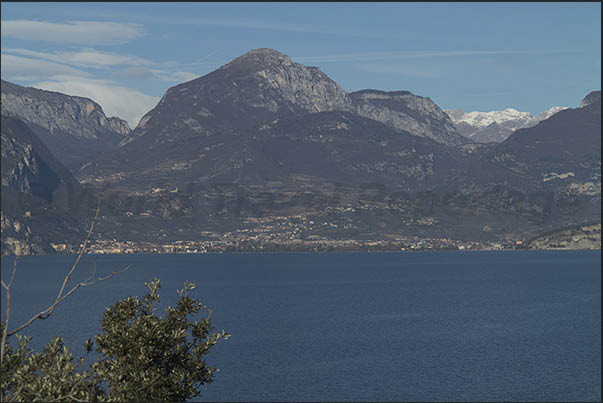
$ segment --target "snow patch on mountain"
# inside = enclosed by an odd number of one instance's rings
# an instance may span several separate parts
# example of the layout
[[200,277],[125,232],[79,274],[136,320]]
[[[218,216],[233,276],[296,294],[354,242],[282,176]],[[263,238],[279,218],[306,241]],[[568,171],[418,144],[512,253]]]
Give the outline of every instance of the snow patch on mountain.
[[502,142],[513,132],[519,129],[526,128],[534,126],[543,120],[547,119],[562,110],[567,109],[567,107],[555,106],[537,115],[533,115],[528,112],[522,112],[512,108],[499,111],[482,112],[478,111],[470,112],[464,112],[460,110],[445,110],[457,128],[460,134],[477,142]]
[[543,112],[535,117],[539,121],[541,121],[549,118],[555,114],[563,110],[568,109],[568,107],[554,106],[548,110]]
[[528,112],[521,112],[511,108],[501,111],[481,112],[477,111],[464,113],[458,121],[462,121],[472,126],[483,128],[488,126],[493,123],[503,124],[503,123],[511,121],[523,121],[527,122],[533,119],[532,115]]

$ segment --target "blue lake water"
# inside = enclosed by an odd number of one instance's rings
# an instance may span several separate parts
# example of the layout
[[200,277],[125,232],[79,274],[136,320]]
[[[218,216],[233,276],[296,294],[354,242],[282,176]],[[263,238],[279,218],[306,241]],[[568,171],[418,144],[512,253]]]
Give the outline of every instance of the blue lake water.
[[[176,290],[186,279],[198,284],[193,294],[213,310],[213,325],[232,334],[231,338],[216,345],[206,361],[221,368],[212,384],[202,386],[202,401],[474,401],[601,401],[601,251],[508,251],[498,252],[302,253],[174,255],[111,255],[98,257],[98,272],[105,274],[131,263],[131,270],[107,281],[79,290],[58,308],[50,319],[37,322],[24,333],[33,336],[32,346],[38,348],[55,335],[63,335],[67,345],[80,357],[84,340],[96,334],[105,307],[125,296],[145,294],[144,282],[159,276],[162,281],[162,304],[173,304],[177,298]],[[12,321],[13,325],[45,307],[59,289],[60,282],[73,261],[73,256],[21,257],[14,285]],[[92,258],[87,256],[79,267],[78,280],[87,277]],[[2,258],[3,278],[10,272],[11,258]]]

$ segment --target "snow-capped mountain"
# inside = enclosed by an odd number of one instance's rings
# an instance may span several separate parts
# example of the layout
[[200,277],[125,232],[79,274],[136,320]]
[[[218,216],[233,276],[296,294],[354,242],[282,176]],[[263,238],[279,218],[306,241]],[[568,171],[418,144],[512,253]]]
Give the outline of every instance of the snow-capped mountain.
[[523,112],[510,108],[500,111],[481,112],[477,111],[471,112],[464,112],[460,110],[444,110],[448,114],[455,125],[459,134],[476,142],[482,143],[501,142],[505,140],[510,134],[519,129],[534,126],[543,120],[547,119],[562,110],[567,109],[567,107],[554,106],[548,110],[541,113],[535,116],[528,112]]

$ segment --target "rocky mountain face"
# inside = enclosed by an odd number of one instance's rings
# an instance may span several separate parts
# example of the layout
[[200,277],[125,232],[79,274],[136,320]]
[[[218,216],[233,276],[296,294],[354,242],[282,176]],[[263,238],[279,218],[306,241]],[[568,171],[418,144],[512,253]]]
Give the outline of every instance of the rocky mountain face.
[[1,85],[1,112],[3,116],[9,116],[18,118],[26,123],[30,128],[66,166],[74,172],[78,171],[82,164],[117,146],[120,141],[130,133],[130,128],[125,121],[116,117],[107,118],[99,105],[90,99],[16,85],[2,80]]
[[556,106],[537,115],[533,115],[528,112],[521,112],[511,108],[502,111],[480,112],[464,112],[460,110],[447,110],[445,111],[451,118],[458,133],[474,142],[481,143],[500,143],[510,136],[516,130],[534,126],[543,120],[547,119],[556,113],[567,108]]
[[33,253],[53,253],[54,249],[50,245],[50,239],[73,239],[81,236],[81,229],[79,223],[58,206],[60,200],[65,202],[71,193],[81,191],[79,184],[65,166],[55,159],[43,142],[30,130],[27,124],[17,118],[2,116],[1,123],[1,187],[2,191],[1,204],[2,253],[28,254]]
[[30,194],[51,202],[53,192],[63,183],[78,184],[70,172],[58,161],[54,158],[48,149],[30,129],[25,123],[18,119],[2,115],[1,144],[2,169],[1,174],[2,186],[9,187],[21,192]]
[[[368,118],[384,124],[397,132],[430,139],[443,144],[464,144],[468,142],[457,134],[448,116],[428,98],[419,97],[407,92],[386,92],[367,90],[348,94],[335,82],[317,68],[293,63],[289,57],[272,49],[255,49],[203,77],[170,88],[155,108],[143,117],[134,132],[123,141],[116,152],[99,159],[82,170],[82,177],[88,179],[131,177],[147,173],[154,177],[160,171],[166,173],[177,171],[182,177],[189,176],[185,171],[217,147],[227,147],[254,136],[264,128],[284,120],[318,113],[340,111]],[[129,166],[123,163],[127,156]],[[202,178],[212,177],[206,174]]]
[[338,110],[348,110],[352,108],[351,100],[343,89],[317,68],[306,67],[292,62],[288,56],[269,49],[255,49],[203,77],[178,85],[169,89],[155,108],[144,116],[133,133],[134,137],[141,136],[151,130],[167,132],[181,121],[191,130],[200,132],[204,130],[234,130],[248,127],[283,117],[316,112]]
[[469,143],[466,139],[459,135],[448,115],[437,106],[431,99],[414,95],[406,91],[388,92],[373,90],[361,90],[350,94],[357,114],[383,123],[398,130],[405,131],[420,137],[426,137],[443,144],[457,146]]
[[348,94],[335,82],[317,68],[305,66],[291,61],[290,57],[272,49],[255,49],[201,78],[170,88],[156,107],[143,118],[134,132],[134,136],[142,135],[151,127],[162,126],[175,119],[171,108],[177,107],[180,117],[186,115],[189,126],[212,127],[212,121],[219,121],[219,127],[246,128],[262,122],[295,115],[333,111],[351,112],[383,123],[397,130],[405,131],[417,136],[431,138],[435,141],[446,144],[462,144],[466,143],[455,131],[447,115],[428,98],[416,96],[409,92],[387,92],[372,90],[366,90]]

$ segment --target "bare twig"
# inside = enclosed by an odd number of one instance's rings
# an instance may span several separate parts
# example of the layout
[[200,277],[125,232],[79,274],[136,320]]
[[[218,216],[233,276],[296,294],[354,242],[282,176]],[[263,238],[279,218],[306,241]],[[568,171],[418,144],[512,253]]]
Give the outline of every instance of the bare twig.
[[[55,301],[55,304],[61,298],[64,291],[68,282],[75,270],[85,250],[90,237],[93,231],[95,224],[100,212],[101,202],[102,198],[103,197],[99,196],[98,203],[96,211],[95,216],[92,221],[88,232],[76,259],[69,272],[65,277],[61,287]],[[54,308],[47,314],[49,315],[53,312]]]
[[0,366],[3,362],[5,350],[6,340],[8,336],[8,328],[10,317],[10,289],[14,280],[15,275],[17,266],[18,254],[14,261],[12,273],[9,281],[7,285],[3,280],[0,280],[2,286],[6,291],[6,319],[3,328],[1,341],[0,352]]
[[104,281],[109,279],[115,275],[120,274],[128,270],[132,265],[127,265],[121,270],[113,272],[108,275],[103,277],[99,277],[93,280],[90,280],[91,276],[85,281],[81,282],[77,284],[53,303],[53,304],[44,310],[33,316],[26,322],[12,331],[8,332],[8,336],[11,336],[27,327],[37,319],[47,319],[52,313],[58,304],[63,301],[79,288],[82,287],[89,286],[99,281]]
[[[43,320],[48,318],[54,311],[57,305],[63,301],[79,288],[91,285],[97,282],[107,280],[116,275],[124,272],[132,266],[128,265],[121,270],[112,273],[106,276],[93,279],[96,273],[96,260],[94,263],[92,274],[85,280],[76,284],[69,291],[65,292],[66,287],[74,272],[77,267],[86,248],[94,228],[96,222],[100,213],[101,203],[102,197],[99,197],[96,212],[85,239],[74,263],[65,277],[55,300],[50,306],[33,316],[27,321],[11,331],[8,331],[8,325],[3,330],[2,359],[4,355],[4,344],[6,340],[5,333],[7,337],[11,336],[32,324],[35,320],[39,319]],[[7,291],[7,301],[9,298],[9,292],[16,268],[16,259],[12,277],[7,288],[3,281],[2,285]],[[7,302],[7,324],[9,316],[9,305]]]

